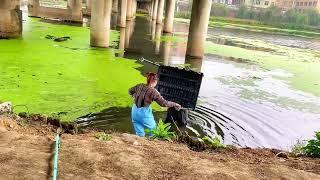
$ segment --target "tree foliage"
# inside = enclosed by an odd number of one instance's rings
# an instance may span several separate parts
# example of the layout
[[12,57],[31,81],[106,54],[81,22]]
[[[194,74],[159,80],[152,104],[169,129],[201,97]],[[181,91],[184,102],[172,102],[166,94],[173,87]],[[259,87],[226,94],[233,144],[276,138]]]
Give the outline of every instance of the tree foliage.
[[275,6],[272,6],[268,8],[264,9],[257,10],[243,6],[238,9],[237,18],[255,20],[263,22],[267,24],[272,25],[281,26],[291,28],[302,28],[306,26],[320,26],[320,14],[315,10],[308,10],[300,11],[293,9],[284,12],[279,8]]

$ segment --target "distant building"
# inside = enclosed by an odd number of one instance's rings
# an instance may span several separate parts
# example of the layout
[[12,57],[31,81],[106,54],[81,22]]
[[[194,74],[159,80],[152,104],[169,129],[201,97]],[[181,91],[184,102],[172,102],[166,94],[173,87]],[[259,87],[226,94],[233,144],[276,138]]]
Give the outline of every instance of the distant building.
[[314,9],[318,10],[320,13],[320,0],[294,0],[293,5],[294,3],[294,8],[299,10]]
[[251,7],[258,8],[267,8],[271,6],[276,4],[276,0],[245,0],[244,3],[244,5]]
[[295,7],[294,0],[276,0],[275,5],[276,6],[280,8],[284,11],[288,11],[288,10],[296,8]]
[[177,0],[176,3],[176,10],[177,12],[184,11],[190,11],[192,6],[192,3],[188,0]]

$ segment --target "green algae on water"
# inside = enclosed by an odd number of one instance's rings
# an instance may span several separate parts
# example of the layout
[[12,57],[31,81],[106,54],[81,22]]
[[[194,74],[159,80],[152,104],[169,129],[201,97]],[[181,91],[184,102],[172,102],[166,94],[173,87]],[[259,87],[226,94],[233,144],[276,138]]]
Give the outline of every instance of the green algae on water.
[[232,37],[232,38],[257,47],[267,48],[273,50],[269,52],[265,51],[260,51],[248,49],[245,48],[218,44],[211,42],[206,42],[205,52],[208,54],[212,54],[224,57],[237,59],[239,58],[251,61],[257,63],[260,67],[271,70],[274,69],[282,69],[287,71],[293,74],[293,76],[287,78],[291,86],[296,89],[311,93],[317,96],[320,96],[320,64],[319,51],[313,50],[294,48],[277,45],[258,40],[245,39]]
[[[144,81],[144,78],[136,68],[141,66],[131,60],[115,57],[113,49],[107,49],[91,48],[89,45],[90,32],[88,28],[63,25],[57,25],[40,22],[39,19],[29,18],[24,23],[24,30],[22,39],[8,40],[0,40],[0,101],[12,101],[14,105],[27,105],[27,108],[20,106],[15,108],[16,112],[28,111],[31,113],[40,113],[48,115],[56,115],[60,114],[62,120],[67,121],[71,121],[90,112],[97,112],[112,106],[117,106],[126,107],[132,105],[132,100],[128,93],[128,89],[136,84]],[[72,40],[61,42],[55,42],[44,37],[47,35],[51,35],[59,37],[64,36],[70,36]],[[112,30],[112,41],[118,40],[118,32]]]

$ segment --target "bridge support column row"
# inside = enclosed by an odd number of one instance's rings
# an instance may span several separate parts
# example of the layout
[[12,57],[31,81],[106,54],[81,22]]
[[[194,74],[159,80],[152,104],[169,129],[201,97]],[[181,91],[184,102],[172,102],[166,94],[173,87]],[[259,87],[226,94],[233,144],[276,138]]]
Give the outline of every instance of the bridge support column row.
[[67,5],[68,10],[69,14],[69,18],[71,21],[82,22],[82,0],[68,0]]
[[156,20],[157,18],[158,4],[159,0],[154,0],[153,6],[152,19],[152,20]]
[[127,20],[131,20],[133,17],[132,9],[133,7],[133,0],[127,0],[127,5],[126,18]]
[[127,6],[127,1],[129,0],[119,0],[120,12],[120,17],[118,22],[118,26],[123,28],[126,27],[126,22]]
[[154,4],[154,0],[151,0],[151,5],[149,11],[149,15],[152,19],[153,8]]
[[22,12],[20,9],[20,0],[1,0],[0,3],[0,38],[13,38],[20,37],[22,33]]
[[157,24],[162,24],[164,10],[164,6],[165,0],[158,0],[157,16],[156,20]]
[[[78,22],[83,22],[82,4],[82,0],[68,0],[67,5],[67,9],[60,9],[44,7],[40,6],[39,0],[28,0],[28,15],[32,17],[41,17],[58,18],[69,21]],[[86,12],[88,14],[90,14],[90,0],[87,0],[86,5],[87,5]]]
[[113,0],[112,5],[112,12],[114,13],[118,13],[118,4],[119,4],[118,0]]
[[39,13],[38,13],[40,5],[39,0],[28,0],[28,15],[32,17],[37,17]]
[[203,58],[204,52],[204,46],[206,39],[208,26],[210,15],[212,0],[195,0],[193,1],[192,10],[188,37],[187,50],[186,55],[190,57]]
[[174,18],[175,8],[176,0],[167,0],[166,3],[165,14],[164,27],[163,31],[167,33],[171,33],[173,32],[173,28]]
[[112,0],[92,0],[92,10],[91,19],[90,30],[91,28],[90,37],[90,45],[96,47],[109,47],[110,35],[110,23],[112,7]]
[[137,8],[137,0],[133,0],[133,8],[132,6],[133,10],[132,8],[132,14],[134,18],[136,16]]

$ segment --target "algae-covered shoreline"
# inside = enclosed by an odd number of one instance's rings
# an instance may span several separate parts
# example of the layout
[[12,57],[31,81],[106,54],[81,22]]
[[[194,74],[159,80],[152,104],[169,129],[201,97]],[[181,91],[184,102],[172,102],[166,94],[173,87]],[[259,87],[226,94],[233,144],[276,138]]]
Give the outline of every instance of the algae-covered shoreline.
[[[119,51],[115,49],[101,49],[89,47],[90,32],[87,27],[79,27],[46,23],[34,18],[27,18],[24,22],[23,38],[14,40],[0,40],[0,61],[1,67],[0,101],[13,101],[15,113],[24,112],[44,114],[48,116],[57,116],[65,121],[72,121],[79,117],[92,112],[97,112],[110,107],[127,107],[132,105],[132,99],[127,93],[128,88],[146,80],[138,69],[141,65],[132,60],[116,57],[115,53]],[[277,45],[260,40],[246,39],[233,36],[223,36],[213,37],[209,36],[205,49],[206,54],[211,54],[226,58],[240,59],[249,62],[254,63],[267,70],[282,69],[293,75],[284,78],[292,88],[320,96],[319,79],[320,53],[318,50],[302,49]],[[171,41],[182,43],[186,42],[187,38],[179,36],[179,32],[173,36],[161,36],[160,41]],[[64,42],[56,42],[45,38],[46,35],[61,36],[70,36],[71,40]],[[112,30],[112,44],[116,46],[120,33]],[[214,42],[212,38],[232,41],[233,44],[221,44]]]
[[[292,74],[290,77],[285,78],[293,88],[316,95],[316,96],[320,96],[320,87],[319,89],[320,81],[319,76],[320,62],[319,51],[306,49],[302,49],[282,46],[269,43],[260,40],[256,40],[239,38],[233,37],[223,36],[220,38],[224,38],[238,43],[242,43],[242,47],[233,46],[214,43],[209,41],[207,43],[205,53],[212,54],[236,59],[240,59],[255,63],[259,66],[267,70],[277,69],[281,69],[286,71]],[[257,48],[254,50],[250,49],[250,47]]]
[[[71,121],[90,112],[97,112],[109,107],[114,106],[126,107],[131,105],[132,101],[127,92],[128,88],[140,82],[144,82],[144,78],[137,69],[140,65],[131,60],[115,57],[115,49],[106,49],[90,48],[89,41],[90,32],[88,28],[63,25],[58,25],[41,22],[40,19],[28,18],[24,23],[23,38],[12,40],[1,40],[0,59],[1,68],[0,97],[1,101],[12,101],[14,105],[28,105],[26,106],[17,106],[14,112],[25,112],[45,114],[51,116],[57,116],[65,121]],[[64,36],[70,36],[71,40],[64,42],[55,42],[44,37],[47,35],[51,35],[59,37]],[[118,32],[112,30],[112,41],[116,42],[119,36]]]

